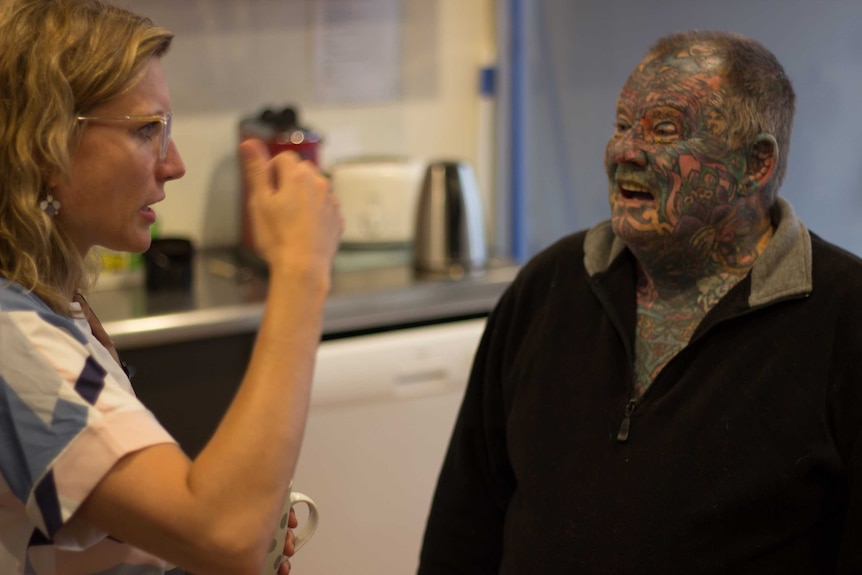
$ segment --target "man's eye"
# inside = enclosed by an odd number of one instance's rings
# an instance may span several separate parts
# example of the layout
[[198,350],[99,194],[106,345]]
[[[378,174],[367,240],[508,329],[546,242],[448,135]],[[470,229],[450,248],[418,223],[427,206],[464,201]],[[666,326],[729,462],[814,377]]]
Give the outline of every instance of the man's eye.
[[679,133],[675,124],[671,122],[661,122],[655,125],[654,130],[657,135],[663,137],[675,136]]
[[619,134],[623,133],[628,130],[632,126],[627,122],[622,120],[618,120],[615,125],[615,133]]

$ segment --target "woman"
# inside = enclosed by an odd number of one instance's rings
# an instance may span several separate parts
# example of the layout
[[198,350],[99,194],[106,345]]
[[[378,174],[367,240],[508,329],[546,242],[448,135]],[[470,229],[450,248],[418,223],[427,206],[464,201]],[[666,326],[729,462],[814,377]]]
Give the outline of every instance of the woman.
[[[171,103],[161,59],[171,45],[171,33],[132,13],[91,0],[3,0],[0,18],[0,473],[0,574],[161,573],[173,564],[199,574],[259,573],[293,473],[303,433],[332,260],[343,225],[338,207],[325,179],[309,164],[288,153],[270,159],[261,141],[243,142],[239,151],[245,186],[250,192],[257,246],[269,265],[270,293],[248,369],[234,400],[206,448],[191,462],[135,396],[109,342],[81,296],[93,278],[92,247],[141,252],[150,245],[150,229],[156,218],[151,206],[164,198],[164,183],[183,176],[185,168],[170,134]],[[289,534],[284,553],[294,551]]]

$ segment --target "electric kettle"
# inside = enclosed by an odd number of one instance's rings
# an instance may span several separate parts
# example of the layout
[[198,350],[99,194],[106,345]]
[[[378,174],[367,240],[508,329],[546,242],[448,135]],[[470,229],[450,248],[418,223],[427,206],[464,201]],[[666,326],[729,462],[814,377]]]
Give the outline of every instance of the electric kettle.
[[443,276],[454,279],[483,272],[487,263],[487,249],[485,241],[482,203],[474,173],[469,164],[455,161],[435,161],[427,166],[422,183],[417,204],[415,234],[413,245],[413,261],[416,271],[425,274]]

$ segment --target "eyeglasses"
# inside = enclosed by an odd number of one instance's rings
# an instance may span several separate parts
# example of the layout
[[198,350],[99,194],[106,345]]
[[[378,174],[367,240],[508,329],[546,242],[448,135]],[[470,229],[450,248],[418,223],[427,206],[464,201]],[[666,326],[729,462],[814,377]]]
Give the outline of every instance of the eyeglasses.
[[77,121],[92,121],[123,122],[127,121],[136,122],[160,122],[161,126],[159,145],[159,160],[165,160],[171,135],[172,117],[170,112],[163,114],[141,115],[115,116],[77,116]]

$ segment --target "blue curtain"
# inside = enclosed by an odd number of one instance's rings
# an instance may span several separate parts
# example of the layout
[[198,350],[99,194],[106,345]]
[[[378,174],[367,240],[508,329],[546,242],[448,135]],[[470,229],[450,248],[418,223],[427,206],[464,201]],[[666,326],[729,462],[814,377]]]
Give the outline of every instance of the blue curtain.
[[499,118],[505,145],[497,173],[503,198],[497,221],[508,221],[500,242],[517,260],[524,260],[562,236],[606,218],[609,212],[603,160],[604,147],[613,130],[615,101],[626,77],[654,40],[665,33],[692,28],[723,29],[755,37],[774,52],[785,67],[797,91],[797,112],[787,176],[782,190],[811,230],[851,251],[862,254],[862,163],[857,160],[862,122],[859,95],[862,91],[862,38],[858,24],[862,19],[862,3],[857,0],[661,0],[506,0],[499,28],[501,40],[501,104],[506,106]]

